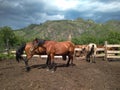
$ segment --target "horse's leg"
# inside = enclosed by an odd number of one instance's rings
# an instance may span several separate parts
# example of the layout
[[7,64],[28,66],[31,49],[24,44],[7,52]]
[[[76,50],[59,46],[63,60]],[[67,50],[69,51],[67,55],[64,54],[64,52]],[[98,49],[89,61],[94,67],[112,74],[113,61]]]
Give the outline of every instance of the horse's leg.
[[54,54],[50,54],[51,66],[52,71],[54,72],[56,70],[56,66],[54,60]]
[[74,55],[70,55],[70,59],[71,63],[70,63],[73,67],[74,63],[73,65],[73,59]]
[[28,56],[24,59],[23,59],[25,63],[25,66],[27,71],[30,71],[30,68],[28,64],[28,60],[33,56]]
[[[70,63],[73,67],[73,61],[74,53],[73,52],[69,52],[68,56],[68,60],[66,65],[68,68],[69,64]],[[71,64],[70,62],[71,60]]]
[[68,56],[68,60],[66,65],[68,68],[70,61],[71,58],[69,54]]
[[47,58],[46,65],[48,66],[50,64],[49,55]]
[[26,70],[26,71],[30,71],[30,68],[28,64],[28,59],[26,58],[24,59]]
[[46,63],[48,71],[50,68],[51,62],[50,55],[48,55]]
[[93,55],[93,63],[95,63],[96,55]]
[[73,55],[71,55],[70,59],[71,61],[71,65],[73,65]]
[[91,55],[89,55],[88,60],[89,63],[91,60]]
[[86,61],[89,62],[90,62],[90,57],[87,53],[86,57]]
[[89,62],[92,63],[93,63],[93,55],[90,55],[90,57]]

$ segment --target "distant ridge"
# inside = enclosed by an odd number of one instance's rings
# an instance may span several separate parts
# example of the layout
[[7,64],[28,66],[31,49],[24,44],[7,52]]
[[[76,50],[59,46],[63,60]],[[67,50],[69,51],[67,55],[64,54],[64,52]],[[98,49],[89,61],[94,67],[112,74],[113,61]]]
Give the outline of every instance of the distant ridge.
[[70,34],[72,38],[77,37],[78,37],[83,34],[87,33],[91,35],[92,34],[99,36],[106,34],[107,32],[111,30],[115,31],[119,31],[120,27],[120,21],[112,20],[107,22],[103,24],[99,23],[95,23],[94,21],[90,20],[84,20],[80,18],[79,18],[75,20],[59,20],[51,21],[47,21],[44,23],[37,25],[39,24],[32,24],[25,28],[17,30],[14,30],[14,31],[17,36],[24,37],[26,39],[30,40],[36,37],[44,39],[57,40],[61,41],[64,40],[68,40],[69,36]]

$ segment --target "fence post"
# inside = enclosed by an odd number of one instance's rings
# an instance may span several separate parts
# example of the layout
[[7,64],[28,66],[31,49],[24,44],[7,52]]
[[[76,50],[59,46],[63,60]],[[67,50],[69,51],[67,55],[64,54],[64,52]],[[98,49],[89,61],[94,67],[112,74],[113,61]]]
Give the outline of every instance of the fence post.
[[105,50],[105,56],[104,58],[107,62],[107,43],[109,42],[105,41],[105,48],[104,46]]
[[70,42],[72,38],[71,33],[70,35],[69,33],[68,39]]

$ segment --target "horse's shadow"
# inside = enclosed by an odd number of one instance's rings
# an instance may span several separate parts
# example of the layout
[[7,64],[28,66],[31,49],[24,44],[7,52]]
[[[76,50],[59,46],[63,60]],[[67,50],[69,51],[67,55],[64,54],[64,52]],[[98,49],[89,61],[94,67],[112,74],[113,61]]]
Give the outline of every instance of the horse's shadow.
[[30,66],[31,69],[38,68],[39,69],[43,69],[47,67],[47,65],[45,64],[38,64]]
[[[38,68],[39,69],[43,69],[47,68],[47,65],[45,64],[36,64],[38,65],[34,65],[30,66],[31,69]],[[73,64],[71,66],[71,64],[68,66],[66,64],[62,63],[55,63],[56,68],[60,67],[61,68],[65,67],[75,66],[77,65]]]
[[75,64],[72,64],[71,66],[71,64],[68,66],[64,63],[58,63],[57,62],[56,67],[65,67],[75,66]]

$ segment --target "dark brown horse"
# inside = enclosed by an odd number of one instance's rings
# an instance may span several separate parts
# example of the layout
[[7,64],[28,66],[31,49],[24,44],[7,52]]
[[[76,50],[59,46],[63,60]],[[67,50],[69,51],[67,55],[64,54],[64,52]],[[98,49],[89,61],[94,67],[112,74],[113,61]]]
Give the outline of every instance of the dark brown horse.
[[[27,71],[31,70],[30,69],[28,64],[28,60],[30,60],[31,59],[33,55],[42,55],[46,54],[46,52],[45,48],[41,47],[38,48],[33,51],[35,52],[30,52],[32,51],[33,43],[31,42],[24,44],[19,47],[16,51],[16,59],[19,63],[20,60],[23,60],[25,63]],[[22,55],[25,50],[26,56],[26,58],[23,58]],[[46,62],[47,66],[48,64],[48,59]]]
[[71,42],[69,41],[59,42],[53,41],[49,41],[37,39],[36,39],[32,41],[34,42],[33,43],[34,47],[32,48],[34,48],[33,51],[37,48],[42,47],[44,47],[46,50],[47,56],[48,54],[48,58],[50,61],[50,65],[49,69],[53,69],[55,71],[56,66],[55,65],[54,56],[57,55],[62,55],[64,58],[65,60],[67,55],[68,56],[68,60],[66,66],[69,66],[70,60],[72,65],[73,63],[73,58],[75,45]]

